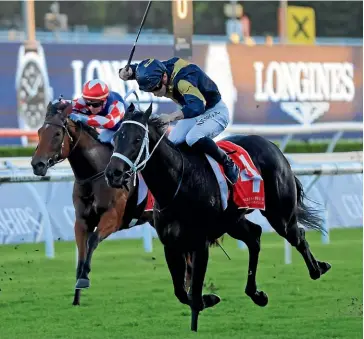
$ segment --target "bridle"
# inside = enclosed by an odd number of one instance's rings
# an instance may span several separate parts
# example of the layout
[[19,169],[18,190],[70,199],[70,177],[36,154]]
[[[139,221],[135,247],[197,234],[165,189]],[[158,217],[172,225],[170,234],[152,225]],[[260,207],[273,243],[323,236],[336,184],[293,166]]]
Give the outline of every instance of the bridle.
[[[135,161],[133,162],[126,156],[118,152],[113,152],[111,157],[115,157],[121,159],[129,165],[130,169],[124,173],[130,178],[133,174],[134,176],[133,186],[137,185],[136,184],[136,176],[137,172],[143,170],[149,160],[167,132],[168,127],[164,132],[155,145],[152,151],[149,154],[149,133],[148,124],[144,125],[139,122],[131,120],[127,120],[122,122],[120,128],[124,124],[133,124],[138,126],[142,128],[145,132],[144,138],[137,157]],[[160,212],[166,209],[174,199],[177,195],[181,186],[184,174],[184,159],[182,153],[178,148],[182,159],[182,175],[174,195],[170,203],[160,210],[157,210]],[[141,160],[144,150],[145,154],[144,160]]]
[[[45,120],[44,125],[51,125],[56,126],[62,129],[63,133],[62,143],[61,146],[60,151],[48,159],[47,163],[47,167],[49,168],[65,160],[72,152],[76,147],[80,139],[81,133],[80,133],[76,142],[72,147],[67,157],[63,157],[63,152],[65,141],[65,136],[68,135],[70,142],[70,144],[73,143],[73,139],[68,129],[68,123],[67,118],[65,121],[61,123],[57,123]],[[57,110],[57,113],[61,114],[62,112],[63,111]],[[81,125],[81,130],[82,128],[82,123]]]
[[[112,157],[116,157],[122,160],[128,164],[130,169],[124,173],[130,177],[135,174],[134,181],[134,187],[136,184],[136,173],[144,169],[148,160],[150,159],[155,150],[158,146],[162,139],[166,135],[167,129],[162,135],[154,147],[151,153],[149,153],[149,133],[148,124],[144,125],[139,122],[131,120],[121,122],[120,129],[123,124],[134,124],[139,126],[145,130],[145,133],[142,144],[140,148],[139,153],[134,163],[127,157],[122,154],[118,152],[113,152]],[[144,160],[141,160],[144,150],[145,154]]]

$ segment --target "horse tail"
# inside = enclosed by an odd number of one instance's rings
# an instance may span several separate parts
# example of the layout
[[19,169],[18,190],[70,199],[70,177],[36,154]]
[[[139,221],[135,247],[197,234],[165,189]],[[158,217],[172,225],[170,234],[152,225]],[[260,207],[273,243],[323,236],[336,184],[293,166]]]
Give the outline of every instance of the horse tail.
[[304,225],[306,227],[310,229],[314,229],[323,233],[327,232],[326,231],[323,226],[323,220],[320,216],[320,210],[312,207],[307,206],[304,202],[305,198],[313,202],[311,199],[309,199],[305,193],[302,185],[298,178],[295,175],[295,179],[297,194],[297,221]]

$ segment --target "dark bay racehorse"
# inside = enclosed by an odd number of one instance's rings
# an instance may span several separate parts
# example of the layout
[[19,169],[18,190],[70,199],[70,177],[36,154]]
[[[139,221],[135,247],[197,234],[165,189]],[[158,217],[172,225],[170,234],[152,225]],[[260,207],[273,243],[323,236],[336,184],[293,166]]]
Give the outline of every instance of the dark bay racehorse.
[[[196,154],[192,149],[173,145],[164,135],[165,126],[156,118],[149,119],[152,109],[151,105],[145,112],[136,111],[134,106],[130,106],[124,117],[124,121],[114,137],[115,150],[105,172],[109,184],[113,187],[119,187],[135,175],[138,168],[138,161],[148,160],[142,174],[155,199],[154,214],[155,228],[164,247],[166,261],[173,281],[175,295],[181,303],[189,305],[191,309],[191,329],[196,332],[199,312],[218,303],[221,299],[214,294],[202,295],[203,284],[209,256],[208,247],[210,242],[226,233],[235,238],[245,242],[249,250],[249,265],[247,283],[245,292],[257,305],[264,306],[268,304],[268,296],[262,291],[257,290],[256,275],[260,245],[261,227],[246,219],[245,215],[253,210],[238,210],[231,201],[223,213],[217,180],[206,157]],[[326,262],[317,261],[311,252],[303,229],[298,227],[298,221],[310,229],[322,230],[321,221],[316,211],[309,208],[303,203],[304,195],[302,185],[294,175],[288,162],[282,153],[273,143],[259,136],[232,136],[225,139],[242,146],[249,154],[264,180],[266,207],[265,211],[260,211],[275,230],[300,252],[307,266],[311,279],[318,279],[332,267]],[[185,261],[182,254],[187,251],[193,251],[191,293],[187,294],[184,288]]]
[[92,128],[80,123],[75,123],[66,117],[72,110],[72,105],[66,101],[57,101],[48,105],[47,112],[43,126],[38,130],[39,142],[31,162],[34,174],[40,176],[46,175],[48,169],[63,159],[67,158],[72,168],[75,178],[73,190],[73,201],[76,217],[74,229],[78,252],[78,262],[76,274],[76,284],[73,305],[80,305],[80,290],[90,286],[89,273],[91,269],[91,261],[92,255],[99,243],[113,233],[123,229],[127,229],[132,219],[137,219],[135,226],[147,222],[153,225],[152,212],[145,212],[146,199],[137,207],[137,200],[138,188],[130,185],[130,192],[126,188],[120,189],[115,189],[108,186],[105,179],[104,171],[112,153],[112,147],[107,144],[102,144],[97,140],[98,132]]

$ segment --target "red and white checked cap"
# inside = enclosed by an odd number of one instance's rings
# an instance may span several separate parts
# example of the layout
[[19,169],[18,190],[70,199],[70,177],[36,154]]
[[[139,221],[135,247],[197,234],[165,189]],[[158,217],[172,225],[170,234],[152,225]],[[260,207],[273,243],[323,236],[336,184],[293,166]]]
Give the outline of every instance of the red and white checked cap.
[[86,82],[83,87],[82,95],[85,100],[106,100],[109,94],[109,89],[105,82],[99,79],[95,79]]

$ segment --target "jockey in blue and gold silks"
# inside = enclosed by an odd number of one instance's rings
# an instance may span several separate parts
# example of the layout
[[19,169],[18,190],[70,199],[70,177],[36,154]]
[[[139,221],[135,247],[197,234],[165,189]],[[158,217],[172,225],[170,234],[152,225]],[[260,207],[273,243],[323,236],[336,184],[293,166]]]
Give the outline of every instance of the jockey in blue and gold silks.
[[147,59],[138,64],[132,64],[127,72],[126,68],[119,69],[119,77],[123,80],[137,80],[140,90],[152,93],[156,96],[170,98],[182,108],[176,112],[168,114],[161,114],[160,118],[167,123],[179,120],[168,137],[173,143],[178,144],[185,142],[202,153],[206,153],[223,166],[226,177],[233,185],[238,181],[239,171],[237,167],[226,153],[216,145],[212,138],[217,136],[224,131],[229,122],[229,111],[222,99],[216,84],[198,66],[180,58],[175,57],[165,61],[160,61],[156,59]]

